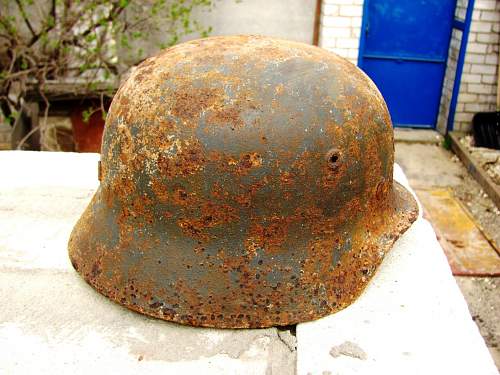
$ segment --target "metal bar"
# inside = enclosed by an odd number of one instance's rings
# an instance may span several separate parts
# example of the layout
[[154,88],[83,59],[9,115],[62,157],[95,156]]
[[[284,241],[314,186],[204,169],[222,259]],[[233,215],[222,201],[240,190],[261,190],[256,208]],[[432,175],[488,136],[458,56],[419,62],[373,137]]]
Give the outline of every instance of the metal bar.
[[434,129],[434,125],[432,124],[409,124],[397,123],[393,123],[394,128],[395,127],[402,128],[410,128],[429,129]]
[[474,5],[475,0],[469,0],[468,2],[465,20],[464,22],[465,24],[463,29],[457,66],[450,105],[447,122],[446,134],[447,133],[452,130],[453,130],[454,120],[461,79],[465,57],[472,16]]
[[368,13],[369,0],[365,0],[363,4],[362,24],[361,27],[360,38],[358,54],[358,67],[362,69],[364,61],[364,57],[365,40],[367,31],[366,29],[369,16]]
[[313,39],[312,44],[316,46],[319,46],[320,27],[321,17],[322,4],[322,0],[317,0],[316,3],[315,16],[314,20]]
[[425,62],[434,63],[445,63],[447,59],[441,58],[422,58],[418,57],[402,56],[394,56],[382,55],[368,54],[364,54],[363,57],[364,58],[380,59],[389,60],[411,61]]
[[465,27],[465,22],[457,19],[454,19],[452,25],[453,28],[463,31]]

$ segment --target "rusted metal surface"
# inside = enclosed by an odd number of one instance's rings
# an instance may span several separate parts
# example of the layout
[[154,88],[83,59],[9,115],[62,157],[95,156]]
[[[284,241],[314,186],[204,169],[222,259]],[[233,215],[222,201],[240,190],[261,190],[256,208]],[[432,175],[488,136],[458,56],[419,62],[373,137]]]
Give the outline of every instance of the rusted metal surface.
[[436,232],[439,241],[447,257],[451,269],[454,275],[465,276],[500,276],[500,256],[494,242],[489,240],[482,232],[473,218],[454,196],[450,189],[418,189],[417,194],[424,207],[424,215],[428,217]]
[[357,68],[340,57],[313,46],[261,37],[238,36],[209,38],[181,44],[143,62],[117,92],[108,114],[101,153],[102,181],[97,193],[73,230],[69,244],[70,257],[76,270],[98,291],[130,309],[159,318],[192,325],[235,328],[286,325],[316,319],[346,307],[361,293],[389,248],[417,217],[417,206],[411,194],[393,180],[393,133],[386,105],[373,83]]

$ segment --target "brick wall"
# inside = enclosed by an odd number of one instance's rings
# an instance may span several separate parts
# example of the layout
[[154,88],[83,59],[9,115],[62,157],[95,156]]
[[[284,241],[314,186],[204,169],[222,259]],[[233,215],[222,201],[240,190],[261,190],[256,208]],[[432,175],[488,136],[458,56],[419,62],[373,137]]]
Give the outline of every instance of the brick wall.
[[359,48],[359,42],[362,18],[363,0],[323,0],[321,16],[321,23],[319,45],[324,48],[334,52],[346,58],[356,65],[357,63]]
[[[455,117],[455,130],[469,131],[472,117],[477,111],[493,111],[496,107],[496,100],[500,26],[500,0],[476,0],[464,67]],[[321,24],[319,45],[348,59],[355,64],[357,64],[362,17],[363,0],[322,0]],[[437,126],[440,131],[445,130],[457,63],[461,37],[461,31],[453,30],[450,46],[448,63],[444,81]],[[464,20],[467,0],[458,0],[456,17]]]
[[[469,38],[454,121],[454,130],[469,131],[471,127],[471,120],[475,113],[485,111],[494,111],[496,107],[497,79],[498,69],[500,24],[500,1],[492,0],[476,0],[473,13]],[[438,119],[438,130],[443,132],[446,127],[447,120],[461,39],[461,31],[453,30],[446,73],[441,101],[440,112]],[[467,0],[458,0],[456,14],[457,18],[463,20],[465,15]]]

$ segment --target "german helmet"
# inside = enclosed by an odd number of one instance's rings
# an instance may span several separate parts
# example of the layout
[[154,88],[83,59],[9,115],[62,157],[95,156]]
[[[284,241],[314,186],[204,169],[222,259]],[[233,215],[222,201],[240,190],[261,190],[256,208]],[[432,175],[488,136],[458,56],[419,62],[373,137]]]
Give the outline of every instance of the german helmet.
[[321,48],[299,43],[256,36],[211,37],[184,43],[163,51],[140,64],[119,89],[114,98],[106,120],[101,153],[100,187],[74,228],[69,241],[69,255],[74,267],[94,289],[125,307],[153,317],[196,326],[235,328],[278,326],[313,320],[345,308],[360,295],[391,246],[416,218],[419,210],[413,196],[393,179],[394,146],[392,125],[386,104],[373,82],[353,64]]

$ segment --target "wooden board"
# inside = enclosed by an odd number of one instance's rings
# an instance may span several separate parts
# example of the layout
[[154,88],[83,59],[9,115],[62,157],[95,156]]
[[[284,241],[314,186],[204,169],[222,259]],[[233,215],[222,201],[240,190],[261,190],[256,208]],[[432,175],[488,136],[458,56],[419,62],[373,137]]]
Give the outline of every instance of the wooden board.
[[460,159],[468,171],[476,180],[480,184],[483,189],[493,201],[498,208],[500,208],[500,187],[494,183],[491,179],[476,161],[473,160],[470,154],[460,142],[459,139],[460,135],[456,132],[450,132],[449,134],[451,142],[451,147],[453,151]]
[[453,195],[452,191],[448,189],[439,189],[427,190],[421,189],[416,192],[424,208],[424,215],[431,223],[442,246],[454,275],[473,276],[500,276],[500,256],[475,223],[472,218]]

